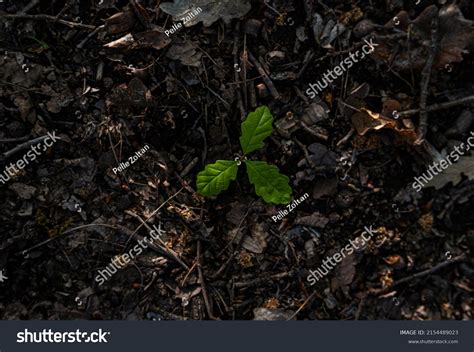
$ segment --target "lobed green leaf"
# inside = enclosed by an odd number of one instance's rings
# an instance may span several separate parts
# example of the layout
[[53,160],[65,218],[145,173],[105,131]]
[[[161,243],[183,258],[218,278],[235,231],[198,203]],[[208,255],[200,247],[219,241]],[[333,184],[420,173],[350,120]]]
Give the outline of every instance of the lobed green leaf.
[[249,114],[241,126],[241,133],[240,142],[244,155],[245,155],[255,150],[262,148],[264,144],[263,141],[266,137],[270,136],[273,130],[272,124],[273,122],[273,117],[268,107],[262,106]]
[[255,187],[255,191],[258,196],[262,197],[265,202],[277,204],[288,204],[291,199],[292,190],[289,184],[289,177],[279,173],[279,169],[275,166],[262,161],[255,161],[247,160],[246,163],[247,171],[250,181]]
[[238,168],[236,161],[222,160],[217,160],[216,163],[207,165],[204,170],[198,173],[196,183],[198,192],[206,196],[213,196],[217,195],[222,191],[227,189],[231,181],[236,179]]

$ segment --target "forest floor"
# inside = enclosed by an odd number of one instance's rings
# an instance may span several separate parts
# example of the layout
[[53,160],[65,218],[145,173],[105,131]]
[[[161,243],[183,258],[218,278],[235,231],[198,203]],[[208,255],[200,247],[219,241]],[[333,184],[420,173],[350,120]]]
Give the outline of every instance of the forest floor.
[[[474,288],[474,157],[469,150],[474,108],[474,2],[381,0],[339,1],[284,0],[254,1],[175,0],[173,5],[159,0],[4,0],[0,2],[0,275],[0,319],[236,320],[276,319],[398,319],[417,320],[473,318]],[[217,159],[234,159],[240,150],[239,141],[242,120],[259,106],[268,106],[274,118],[274,132],[251,157],[274,164],[290,179],[293,199],[306,198],[294,206],[268,204],[258,197],[242,169],[226,191],[211,199],[197,193],[196,174]],[[353,249],[317,280],[312,280],[311,273],[349,246]],[[376,231],[364,244],[351,245],[367,228]],[[375,44],[369,53],[361,54],[370,40]],[[46,144],[48,133],[57,135]]]

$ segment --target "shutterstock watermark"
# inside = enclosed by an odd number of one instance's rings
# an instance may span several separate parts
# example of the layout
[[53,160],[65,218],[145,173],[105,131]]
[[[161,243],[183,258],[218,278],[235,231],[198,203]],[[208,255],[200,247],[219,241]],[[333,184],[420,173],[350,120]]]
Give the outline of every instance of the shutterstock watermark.
[[474,132],[470,132],[471,136],[467,140],[467,145],[463,141],[460,145],[455,146],[453,151],[443,159],[438,162],[433,162],[426,171],[422,175],[418,177],[414,177],[415,182],[411,185],[418,193],[424,186],[422,180],[426,184],[433,179],[434,176],[440,173],[451,165],[459,160],[460,156],[465,155],[463,150],[468,151],[474,146]]
[[54,332],[50,329],[37,332],[30,332],[28,328],[23,330],[25,331],[17,333],[17,343],[108,343],[107,339],[106,337],[112,333],[106,332],[101,329],[97,332],[82,332],[79,328],[74,332]]
[[[138,244],[133,247],[130,251],[114,258],[111,262],[107,267],[97,272],[100,274],[95,277],[95,281],[101,286],[104,282],[112,277],[118,270],[127,266],[134,258],[142,253],[144,249],[145,249],[153,242],[150,238],[146,237],[142,240],[138,240]],[[158,229],[153,225],[154,230],[150,231],[150,235],[153,240],[159,240],[164,232],[161,228],[161,223],[158,224]]]
[[[351,255],[354,251],[354,249],[358,249],[364,246],[377,232],[373,230],[372,225],[368,228],[364,227],[365,231],[358,237],[354,240],[349,240],[349,244],[342,248],[339,252],[334,254],[330,257],[326,257],[321,266],[315,270],[310,270],[310,275],[307,276],[307,281],[310,282],[310,285],[314,285],[320,279],[324,278],[336,265],[336,264],[341,262],[344,257]],[[368,234],[368,239],[363,235]],[[359,247],[360,242],[362,242],[361,246]],[[323,268],[326,270],[323,272]]]
[[[40,142],[36,144],[31,145],[30,150],[19,160],[15,164],[10,162],[10,165],[6,167],[2,174],[0,174],[0,181],[3,185],[10,180],[10,178],[19,173],[19,171],[25,168],[29,163],[34,161],[41,153],[45,151],[53,145],[56,141],[62,139],[56,136],[55,132],[52,133],[48,132],[47,136]],[[50,144],[46,141],[50,140]]]
[[362,52],[358,51],[354,53],[349,53],[349,57],[346,58],[339,63],[339,65],[335,66],[332,70],[328,70],[323,76],[322,80],[318,81],[319,82],[309,84],[310,89],[309,87],[306,91],[306,93],[312,100],[317,96],[318,92],[320,93],[331,83],[339,77],[343,75],[345,71],[352,67],[355,63],[359,62],[358,58],[363,59],[368,55],[374,51],[376,46],[380,44],[373,43],[373,39],[371,37],[370,41],[364,40],[365,43],[362,47]]

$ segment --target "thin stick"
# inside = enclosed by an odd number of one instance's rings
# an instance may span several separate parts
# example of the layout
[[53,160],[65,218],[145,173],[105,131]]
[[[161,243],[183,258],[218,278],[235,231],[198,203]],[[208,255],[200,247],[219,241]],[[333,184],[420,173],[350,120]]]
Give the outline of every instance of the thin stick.
[[24,14],[33,8],[37,5],[39,4],[40,0],[31,0],[29,4],[24,7],[20,12],[22,14]]
[[432,274],[441,269],[453,263],[455,263],[464,259],[465,259],[465,255],[463,252],[463,254],[455,257],[451,259],[445,261],[429,269],[427,269],[396,281],[395,281],[391,287],[393,287],[405,282],[409,281],[415,278],[419,278],[427,275]]
[[433,267],[411,275],[394,282],[390,287],[378,289],[371,289],[370,292],[372,294],[382,294],[392,289],[396,286],[406,282],[410,281],[415,278],[419,278],[428,275],[432,274],[449,265],[463,260],[467,257],[464,253],[460,255],[453,258],[440,263]]
[[20,14],[9,14],[5,15],[0,15],[0,18],[7,19],[11,19],[15,20],[16,19],[37,20],[41,20],[50,22],[59,23],[67,26],[71,28],[79,28],[89,30],[95,30],[95,26],[74,22],[59,19],[54,16],[47,15],[43,14],[34,15]]
[[283,273],[279,273],[269,276],[270,277],[256,278],[256,279],[244,282],[239,282],[235,283],[234,287],[237,288],[242,288],[259,284],[263,282],[272,280],[276,280],[288,277],[290,274],[287,272],[281,272]]
[[[119,229],[115,226],[110,225],[106,224],[89,224],[85,225],[82,225],[65,231],[60,235],[64,235],[75,231],[84,228],[94,226],[102,226],[112,228],[116,230],[118,230]],[[44,245],[57,239],[63,236],[56,236],[52,238],[51,238],[33,246],[21,252],[23,254]]]
[[[164,202],[144,221],[145,223],[153,217],[162,207],[179,194],[184,188],[183,186],[180,190],[170,197]],[[143,222],[142,224],[138,226],[135,230],[130,236],[126,243],[127,246],[129,242],[142,226],[144,226]]]
[[[161,239],[160,234],[158,234],[158,236],[159,248],[169,256],[181,265],[187,270],[189,270],[189,268],[179,257],[177,253],[170,248],[167,247],[165,242]],[[136,218],[147,228],[150,233],[154,230],[148,226],[144,220],[142,220],[140,216],[131,211],[125,209],[125,213],[132,216]]]
[[281,98],[280,94],[279,93],[276,89],[272,81],[268,76],[266,72],[258,61],[249,50],[248,52],[248,56],[251,62],[257,69],[260,75],[262,75],[262,78],[265,84],[268,88],[274,99],[280,100]]
[[[235,27],[234,34],[234,38],[233,53],[232,51],[234,62],[234,78],[235,82],[239,82],[239,74],[240,70],[238,71],[235,69],[238,67],[240,68],[238,60],[238,52],[239,40],[240,28],[239,23],[237,20]],[[240,112],[241,120],[244,120],[246,115],[245,110],[242,99],[242,95],[241,88],[237,87],[236,91],[239,110]],[[244,65],[244,69],[245,71],[245,67]]]
[[213,320],[217,320],[217,319],[213,314],[212,310],[207,293],[203,275],[202,271],[201,254],[201,242],[202,241],[198,240],[197,245],[197,259],[198,265],[197,263],[198,272],[199,282],[202,288],[202,292],[206,308],[209,318]]
[[28,140],[29,136],[22,136],[24,137],[10,138],[0,139],[0,143],[6,143],[17,142],[24,141]]
[[[29,147],[38,142],[40,142],[49,137],[49,135],[45,135],[26,142],[21,144],[10,150],[4,153],[3,154],[4,157],[7,158],[14,154],[15,154],[20,151]],[[57,139],[61,139],[62,138],[57,137]]]
[[297,310],[294,314],[287,319],[287,321],[291,320],[296,317],[299,312],[307,305],[312,298],[316,295],[317,291],[314,291],[303,303]]
[[[430,112],[449,108],[456,106],[465,104],[474,103],[474,95],[472,95],[460,99],[449,102],[442,103],[436,104],[431,105],[426,108],[426,112]],[[402,117],[414,115],[419,113],[421,111],[418,109],[410,109],[412,110],[407,110],[400,112],[399,111],[399,116]]]
[[198,163],[199,159],[200,158],[196,157],[183,169],[183,171],[178,175],[182,178],[186,176],[196,165]]
[[100,31],[105,28],[105,25],[100,25],[102,26],[99,26],[93,31],[86,36],[86,38],[81,41],[75,48],[82,49],[85,44],[86,44],[89,39],[95,35]]
[[426,110],[427,99],[428,93],[428,87],[431,75],[431,72],[435,56],[437,50],[438,28],[438,17],[439,16],[435,15],[431,22],[431,44],[429,53],[428,58],[422,72],[421,89],[420,102],[419,106],[420,112],[420,118],[418,130],[418,136],[415,142],[416,145],[420,145],[424,140],[426,134],[428,123],[428,114]]
[[340,141],[337,142],[336,146],[339,147],[347,142],[353,134],[354,134],[355,130],[352,126],[350,130]]
[[305,130],[317,138],[322,139],[320,140],[326,141],[328,140],[328,136],[325,135],[312,130],[309,126],[308,126],[302,121],[299,122],[299,123],[302,127]]

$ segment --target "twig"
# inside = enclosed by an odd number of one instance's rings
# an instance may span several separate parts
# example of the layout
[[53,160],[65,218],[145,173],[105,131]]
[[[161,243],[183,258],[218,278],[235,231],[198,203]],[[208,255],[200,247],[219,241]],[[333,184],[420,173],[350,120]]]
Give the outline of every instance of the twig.
[[441,269],[453,263],[464,260],[465,259],[465,255],[464,253],[460,255],[453,258],[440,263],[433,267],[422,271],[401,279],[397,281],[395,281],[391,287],[393,287],[403,283],[411,280],[415,278],[419,278],[427,275],[432,274]]
[[[442,103],[430,105],[431,106],[426,107],[426,112],[430,112],[445,109],[464,104],[473,103],[474,103],[474,95],[470,96],[468,96],[460,99],[449,102]],[[418,109],[413,109],[409,110],[406,110],[398,113],[400,117],[404,117],[414,115],[420,112],[420,110]]]
[[[115,226],[110,225],[106,224],[86,224],[88,225],[83,225],[75,227],[71,229],[65,231],[60,235],[64,235],[75,231],[80,229],[89,227],[94,226],[101,226],[108,227],[117,230],[119,229]],[[41,242],[21,252],[23,254],[25,254],[30,251],[44,245],[57,239],[63,236],[56,236]]]
[[9,14],[5,15],[0,15],[0,18],[7,19],[11,19],[15,20],[16,19],[37,20],[41,20],[50,22],[59,23],[67,26],[71,28],[78,28],[90,30],[95,30],[95,26],[85,24],[59,19],[54,16],[47,15],[43,14],[34,15],[20,14]]
[[234,255],[230,255],[229,257],[222,265],[211,277],[212,280],[214,280],[218,278],[223,272],[225,269],[230,263],[234,258]]
[[235,232],[235,233],[226,246],[221,250],[217,256],[218,257],[219,257],[226,251],[229,246],[231,246],[235,239],[238,235],[241,227],[243,223],[248,215],[250,210],[252,209],[253,201],[250,203],[246,212],[240,221]]
[[312,161],[308,152],[304,144],[299,141],[295,136],[294,139],[297,144],[302,150],[305,156],[305,158],[308,164],[313,168],[317,167],[316,166],[313,161]]
[[[14,154],[15,154],[20,151],[29,147],[38,142],[40,142],[49,137],[48,135],[45,135],[26,142],[21,144],[10,150],[4,153],[3,154],[4,157],[7,158]],[[61,139],[62,138],[56,137],[57,139]]]
[[[204,146],[202,153],[202,163],[204,164],[207,157],[208,146],[207,145],[207,141],[204,129],[200,126],[197,129],[200,133],[202,137]],[[207,105],[205,105],[205,112],[206,122],[207,120]]]
[[244,287],[256,285],[262,282],[268,281],[270,280],[281,279],[289,276],[291,274],[288,272],[284,272],[276,274],[269,276],[271,277],[258,278],[249,281],[243,282],[239,282],[235,283],[235,288],[244,288]]
[[386,292],[394,287],[406,282],[410,281],[415,278],[419,278],[427,275],[432,274],[449,265],[460,261],[464,260],[466,256],[465,253],[460,255],[453,258],[440,263],[433,267],[411,275],[394,282],[390,287],[379,289],[374,289],[370,290],[370,294],[381,294]]
[[199,159],[200,158],[196,157],[183,169],[183,171],[178,175],[182,178],[186,176],[196,165],[198,163]]
[[230,104],[225,100],[217,93],[213,90],[207,85],[203,82],[203,83],[210,92],[214,95],[223,103],[227,110],[230,110]]
[[[165,201],[156,209],[153,212],[149,217],[144,220],[145,223],[153,217],[154,217],[162,207],[175,197],[185,188],[183,187],[173,195],[170,197]],[[127,246],[129,242],[142,226],[144,226],[143,222],[142,224],[138,226],[135,230],[130,236],[126,243]]]
[[181,286],[182,288],[185,283],[188,277],[194,270],[197,266],[197,261],[195,261],[192,265],[191,267],[186,274],[180,284],[180,288]]
[[262,75],[262,78],[265,84],[268,88],[274,99],[278,100],[282,99],[279,93],[276,89],[272,81],[268,76],[266,72],[258,61],[249,50],[248,52],[248,56],[251,62],[257,69],[260,75]]
[[139,21],[145,28],[150,29],[151,27],[150,21],[142,15],[142,14],[135,0],[129,0],[129,2],[134,13],[136,17]]
[[102,26],[99,26],[93,31],[86,36],[86,38],[81,41],[76,47],[76,48],[80,49],[84,48],[83,47],[89,39],[95,35],[101,30],[105,28],[105,25],[100,25]]
[[[240,68],[238,58],[239,35],[240,33],[240,23],[241,22],[237,21],[235,26],[234,35],[234,40],[233,53],[232,51],[234,62],[234,79],[237,83],[239,80],[239,74],[240,70],[239,71],[235,68],[239,67]],[[238,105],[241,117],[241,120],[244,120],[246,115],[245,110],[242,99],[242,95],[241,88],[239,87],[236,89]]]
[[419,106],[420,112],[420,117],[418,129],[417,133],[418,135],[417,139],[415,142],[416,145],[420,145],[424,140],[426,134],[428,122],[428,114],[426,110],[426,106],[428,93],[428,87],[431,75],[431,72],[435,56],[437,50],[438,28],[438,17],[436,14],[431,21],[431,44],[430,49],[427,60],[422,72],[420,102]]
[[367,294],[366,292],[362,297],[359,303],[358,308],[355,315],[354,320],[359,320],[363,308],[366,300]]
[[10,138],[0,139],[0,143],[6,143],[17,142],[24,141],[28,140],[29,136],[22,136],[24,137]]
[[354,134],[355,130],[352,126],[350,130],[340,141],[337,142],[336,146],[339,147],[347,142],[353,134]]
[[[169,257],[177,262],[187,270],[189,270],[189,267],[181,260],[176,252],[169,248],[168,248],[164,242],[158,234],[157,238],[160,243],[158,248],[162,250],[158,252],[163,252]],[[138,219],[148,230],[151,234],[152,228],[148,226],[144,220],[142,220],[140,216],[131,211],[125,209],[125,213],[129,215]],[[139,234],[138,237],[140,237]]]
[[202,288],[202,292],[207,312],[210,319],[214,320],[218,320],[213,314],[206,288],[202,271],[201,254],[201,242],[202,241],[198,240],[197,245],[197,257],[198,265],[197,263],[198,272],[199,282]]
[[313,130],[302,121],[299,122],[299,123],[302,127],[305,130],[317,138],[323,140],[323,141],[327,141],[328,140],[328,136],[317,132]]
[[247,83],[247,71],[248,57],[247,44],[246,46],[247,40],[247,35],[248,34],[244,33],[243,53],[242,54],[243,74],[243,87],[242,85],[244,96],[244,106],[248,108],[248,95],[247,88],[248,90]]
[[24,7],[20,12],[20,14],[24,14],[26,13],[37,5],[39,4],[40,0],[31,0],[29,4]]
[[306,70],[309,65],[312,61],[314,59],[315,53],[313,49],[311,49],[305,54],[304,63],[297,75],[297,79],[299,79],[303,74]]
[[317,291],[314,291],[303,303],[297,310],[296,312],[287,319],[287,321],[291,320],[297,316],[297,315],[310,301],[317,293]]

